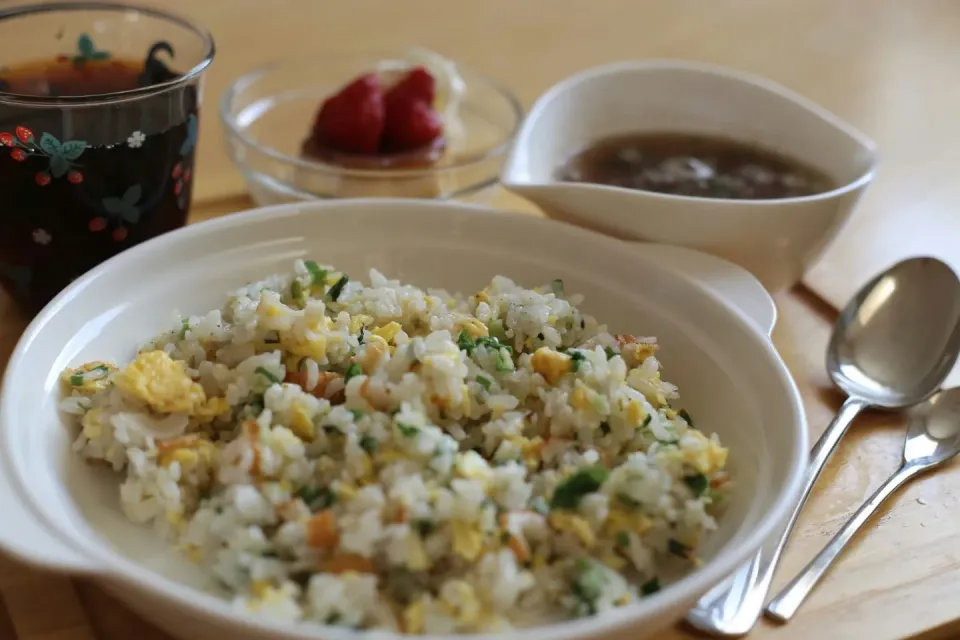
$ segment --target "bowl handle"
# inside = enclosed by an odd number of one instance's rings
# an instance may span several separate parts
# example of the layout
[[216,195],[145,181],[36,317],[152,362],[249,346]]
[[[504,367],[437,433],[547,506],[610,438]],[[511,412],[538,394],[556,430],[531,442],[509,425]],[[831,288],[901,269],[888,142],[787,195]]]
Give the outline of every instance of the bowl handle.
[[15,560],[45,570],[59,573],[80,574],[96,574],[104,572],[94,562],[69,546],[59,535],[47,529],[17,491],[16,484],[11,477],[0,455],[0,504],[3,508],[3,524],[0,528],[0,550]]
[[771,336],[776,323],[777,311],[774,301],[756,277],[743,268],[711,255],[686,248],[659,244],[635,242],[640,256],[654,259],[661,266],[689,277],[738,309],[766,335]]

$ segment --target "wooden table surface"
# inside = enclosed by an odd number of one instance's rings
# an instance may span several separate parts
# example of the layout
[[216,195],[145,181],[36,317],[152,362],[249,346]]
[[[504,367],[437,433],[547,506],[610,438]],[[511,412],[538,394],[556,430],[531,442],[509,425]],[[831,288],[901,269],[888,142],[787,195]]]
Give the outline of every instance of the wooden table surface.
[[[197,221],[248,207],[241,179],[224,155],[214,105],[228,82],[246,69],[289,54],[315,52],[319,57],[373,43],[387,49],[419,44],[452,56],[512,87],[526,106],[555,81],[580,69],[621,58],[668,57],[711,61],[766,75],[814,99],[890,146],[882,149],[885,157],[896,157],[899,147],[916,154],[940,138],[958,140],[957,112],[936,101],[960,98],[953,86],[942,86],[960,52],[960,37],[946,37],[960,22],[960,4],[955,0],[731,0],[721,2],[620,0],[488,0],[454,4],[437,0],[369,0],[313,2],[307,0],[153,1],[174,8],[211,27],[218,42],[218,58],[210,73],[192,220]],[[960,514],[960,467],[955,466],[908,486],[867,528],[791,624],[779,628],[763,621],[750,637],[782,639],[871,639],[960,637]],[[167,639],[90,582],[40,573],[0,557],[0,640]],[[858,422],[825,471],[788,549],[776,584],[782,584],[823,545],[849,515],[898,464],[904,424],[894,415],[869,415]],[[823,356],[835,310],[804,288],[777,296],[780,319],[773,339],[801,388],[813,437],[818,437],[840,404],[824,373]],[[5,298],[0,298],[0,359],[5,362],[25,323]],[[897,174],[911,175],[909,167],[893,162],[884,176],[883,188],[896,204],[908,196],[911,185],[896,182]],[[953,188],[955,166],[933,163],[924,167],[925,186]],[[495,205],[531,209],[513,198],[500,193]],[[661,635],[668,640],[690,637],[680,629]],[[840,270],[818,274],[828,280],[848,277]],[[871,206],[884,207],[876,197]]]

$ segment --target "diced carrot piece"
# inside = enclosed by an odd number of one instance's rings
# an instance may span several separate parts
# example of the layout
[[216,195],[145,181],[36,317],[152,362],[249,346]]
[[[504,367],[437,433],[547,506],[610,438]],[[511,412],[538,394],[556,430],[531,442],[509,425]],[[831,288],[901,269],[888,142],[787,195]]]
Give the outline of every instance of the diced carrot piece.
[[349,572],[366,573],[374,573],[374,567],[371,560],[357,554],[348,553],[335,555],[324,562],[322,567],[324,572],[337,574]]
[[330,509],[319,511],[307,523],[307,545],[312,548],[333,549],[339,544],[339,535],[335,515]]
[[511,534],[508,534],[507,546],[514,554],[518,562],[523,563],[527,562],[529,560],[530,556],[529,550],[521,539]]

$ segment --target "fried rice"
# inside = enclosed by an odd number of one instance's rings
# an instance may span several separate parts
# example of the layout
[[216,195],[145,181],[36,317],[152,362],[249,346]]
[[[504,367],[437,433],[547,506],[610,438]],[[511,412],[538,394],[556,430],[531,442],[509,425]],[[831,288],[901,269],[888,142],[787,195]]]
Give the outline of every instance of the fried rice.
[[142,347],[133,361],[119,367],[107,362],[90,362],[62,373],[68,393],[61,406],[80,423],[74,450],[92,463],[108,464],[121,478],[120,506],[131,521],[151,526],[210,574],[210,586],[243,610],[276,619],[419,634],[492,632],[601,613],[654,593],[673,575],[697,563],[697,550],[728,495],[727,454],[715,435],[705,436],[678,403],[678,388],[662,379],[655,338],[612,334],[578,309],[581,297],[567,294],[561,281],[528,290],[500,275],[470,298],[404,284],[371,270],[368,286],[313,261],[296,261],[292,273],[274,276],[235,291],[221,308],[200,316],[174,318],[170,329]]

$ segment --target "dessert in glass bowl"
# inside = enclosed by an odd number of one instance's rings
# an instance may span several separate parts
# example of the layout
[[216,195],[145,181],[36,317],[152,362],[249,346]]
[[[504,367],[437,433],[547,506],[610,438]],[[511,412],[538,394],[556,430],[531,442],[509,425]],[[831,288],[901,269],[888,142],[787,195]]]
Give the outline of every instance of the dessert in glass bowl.
[[521,110],[515,98],[491,80],[437,54],[419,49],[400,56],[378,55],[339,56],[326,65],[315,57],[270,65],[243,76],[228,89],[221,104],[221,116],[226,127],[228,152],[243,172],[254,200],[262,204],[326,198],[381,196],[451,199],[475,198],[497,182],[498,172],[520,121]]

